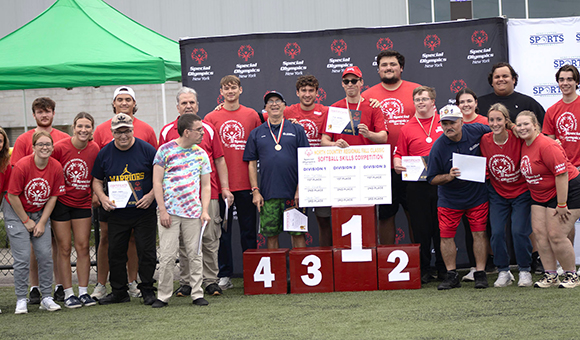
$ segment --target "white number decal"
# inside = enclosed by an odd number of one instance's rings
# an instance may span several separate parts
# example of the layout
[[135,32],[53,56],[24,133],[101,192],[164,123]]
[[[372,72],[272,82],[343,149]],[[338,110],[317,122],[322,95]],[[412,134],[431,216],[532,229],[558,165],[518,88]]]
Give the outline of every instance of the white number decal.
[[270,257],[262,257],[254,273],[254,282],[264,282],[264,288],[272,288],[272,282],[275,281],[275,274],[272,273],[271,268],[271,261]]
[[342,225],[342,236],[350,234],[351,236],[351,249],[342,250],[341,253],[343,262],[372,262],[372,249],[362,249],[362,215],[353,215],[350,220]]
[[[317,286],[322,280],[322,274],[319,269],[321,268],[321,261],[319,257],[315,255],[307,255],[303,260],[301,264],[307,266],[308,266],[307,271],[309,275],[302,275],[301,278],[305,285],[310,286]],[[312,275],[312,277],[309,276]]]
[[407,253],[402,250],[395,250],[389,254],[387,261],[391,263],[395,263],[397,258],[401,259],[399,263],[388,275],[389,282],[408,281],[410,280],[410,274],[407,272],[401,272],[408,266],[409,260]]

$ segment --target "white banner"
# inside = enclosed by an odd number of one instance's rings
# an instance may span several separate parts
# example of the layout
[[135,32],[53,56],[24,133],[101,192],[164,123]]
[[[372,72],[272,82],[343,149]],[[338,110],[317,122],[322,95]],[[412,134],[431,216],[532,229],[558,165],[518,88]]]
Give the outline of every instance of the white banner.
[[508,24],[508,37],[509,61],[519,75],[516,91],[529,95],[539,102],[546,110],[561,98],[561,93],[555,78],[555,74],[560,67],[566,64],[571,64],[580,68],[580,17],[569,17],[565,18],[539,19],[509,19]]
[[390,145],[374,145],[370,146],[352,146],[344,149],[335,147],[298,148],[299,201],[300,207],[341,206],[348,206],[366,204],[392,204],[391,189],[391,182]]

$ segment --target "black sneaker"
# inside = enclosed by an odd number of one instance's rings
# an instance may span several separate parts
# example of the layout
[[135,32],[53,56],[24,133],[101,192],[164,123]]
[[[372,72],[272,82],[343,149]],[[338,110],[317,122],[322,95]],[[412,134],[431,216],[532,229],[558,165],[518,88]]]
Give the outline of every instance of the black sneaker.
[[191,290],[192,290],[191,286],[187,285],[182,285],[174,292],[174,296],[175,295],[178,297],[190,296],[191,294]]
[[443,282],[441,282],[437,288],[439,290],[446,290],[454,288],[458,288],[461,287],[460,278],[459,280],[459,275],[455,270],[453,271],[448,271],[446,277]]
[[29,295],[29,304],[40,304],[41,299],[41,295],[39,290],[37,287],[33,287],[30,292]]
[[192,304],[199,306],[205,306],[209,305],[208,301],[203,298],[200,298],[193,300]]
[[127,292],[124,295],[120,296],[116,295],[113,293],[109,293],[108,295],[103,298],[99,299],[98,303],[101,305],[106,305],[110,304],[123,303],[130,302],[130,297]]
[[488,288],[488,286],[487,275],[485,271],[476,271],[474,274],[475,283],[474,287],[477,289],[483,289]]
[[222,290],[217,283],[212,283],[205,288],[206,293],[213,296],[222,295],[223,291]]
[[544,274],[544,268],[540,257],[537,251],[532,254],[531,271],[531,273],[540,274]]
[[151,308],[162,308],[167,306],[168,304],[168,303],[158,299],[156,299],[151,306],[153,307]]
[[429,273],[425,273],[421,275],[421,284],[427,284],[431,282],[433,278],[431,274]]
[[53,297],[55,301],[60,302],[64,302],[65,298],[65,296],[64,289],[62,285],[58,285],[56,288],[55,292],[54,290],[54,295]]
[[141,288],[141,292],[143,300],[143,303],[146,305],[152,305],[156,300],[155,294],[153,289],[149,289]]

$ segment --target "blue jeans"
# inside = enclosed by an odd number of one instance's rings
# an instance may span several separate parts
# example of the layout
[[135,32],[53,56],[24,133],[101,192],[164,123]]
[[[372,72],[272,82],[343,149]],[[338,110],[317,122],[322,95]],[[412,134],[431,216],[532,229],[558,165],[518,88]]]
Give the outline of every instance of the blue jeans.
[[509,217],[511,216],[511,228],[516,261],[520,271],[530,271],[531,267],[531,261],[532,245],[529,236],[532,232],[531,221],[531,198],[529,190],[513,199],[506,199],[499,195],[489,181],[487,184],[489,195],[491,234],[490,244],[494,255],[494,263],[500,272],[509,270],[510,259],[507,249],[505,233],[506,233],[505,227]]
[[[248,249],[256,249],[257,245],[257,233],[256,229],[257,221],[257,208],[252,202],[252,195],[250,190],[243,190],[241,191],[231,192],[234,196],[234,204],[236,207],[238,222],[240,229],[240,237],[242,253]],[[231,241],[232,237],[233,207],[230,207],[227,222],[227,230],[222,230],[218,254],[219,272],[217,277],[231,277],[233,274],[233,254]],[[224,201],[220,197],[220,207],[223,213],[225,210]]]

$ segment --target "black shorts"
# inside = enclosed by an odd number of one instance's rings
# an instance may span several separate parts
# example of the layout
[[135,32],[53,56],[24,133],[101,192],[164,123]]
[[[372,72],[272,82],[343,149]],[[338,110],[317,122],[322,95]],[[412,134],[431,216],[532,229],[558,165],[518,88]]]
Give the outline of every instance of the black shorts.
[[102,205],[98,207],[98,214],[99,222],[103,222],[108,223],[109,215],[110,217],[110,212],[105,210],[102,206]]
[[[567,204],[568,209],[580,209],[580,175],[575,178],[569,181],[568,191]],[[556,196],[546,202],[540,202],[533,200],[531,205],[537,205],[551,208],[555,209],[558,203],[557,200],[557,196]]]
[[92,215],[91,209],[75,208],[68,206],[64,204],[59,201],[57,201],[55,206],[51,214],[50,218],[55,221],[69,221],[73,219],[79,219],[90,218]]
[[403,206],[404,210],[407,210],[406,189],[407,183],[402,180],[401,174],[397,174],[392,168],[391,170],[391,182],[392,204],[383,204],[378,206],[378,216],[379,220],[384,220],[396,215],[399,209],[399,205]]

